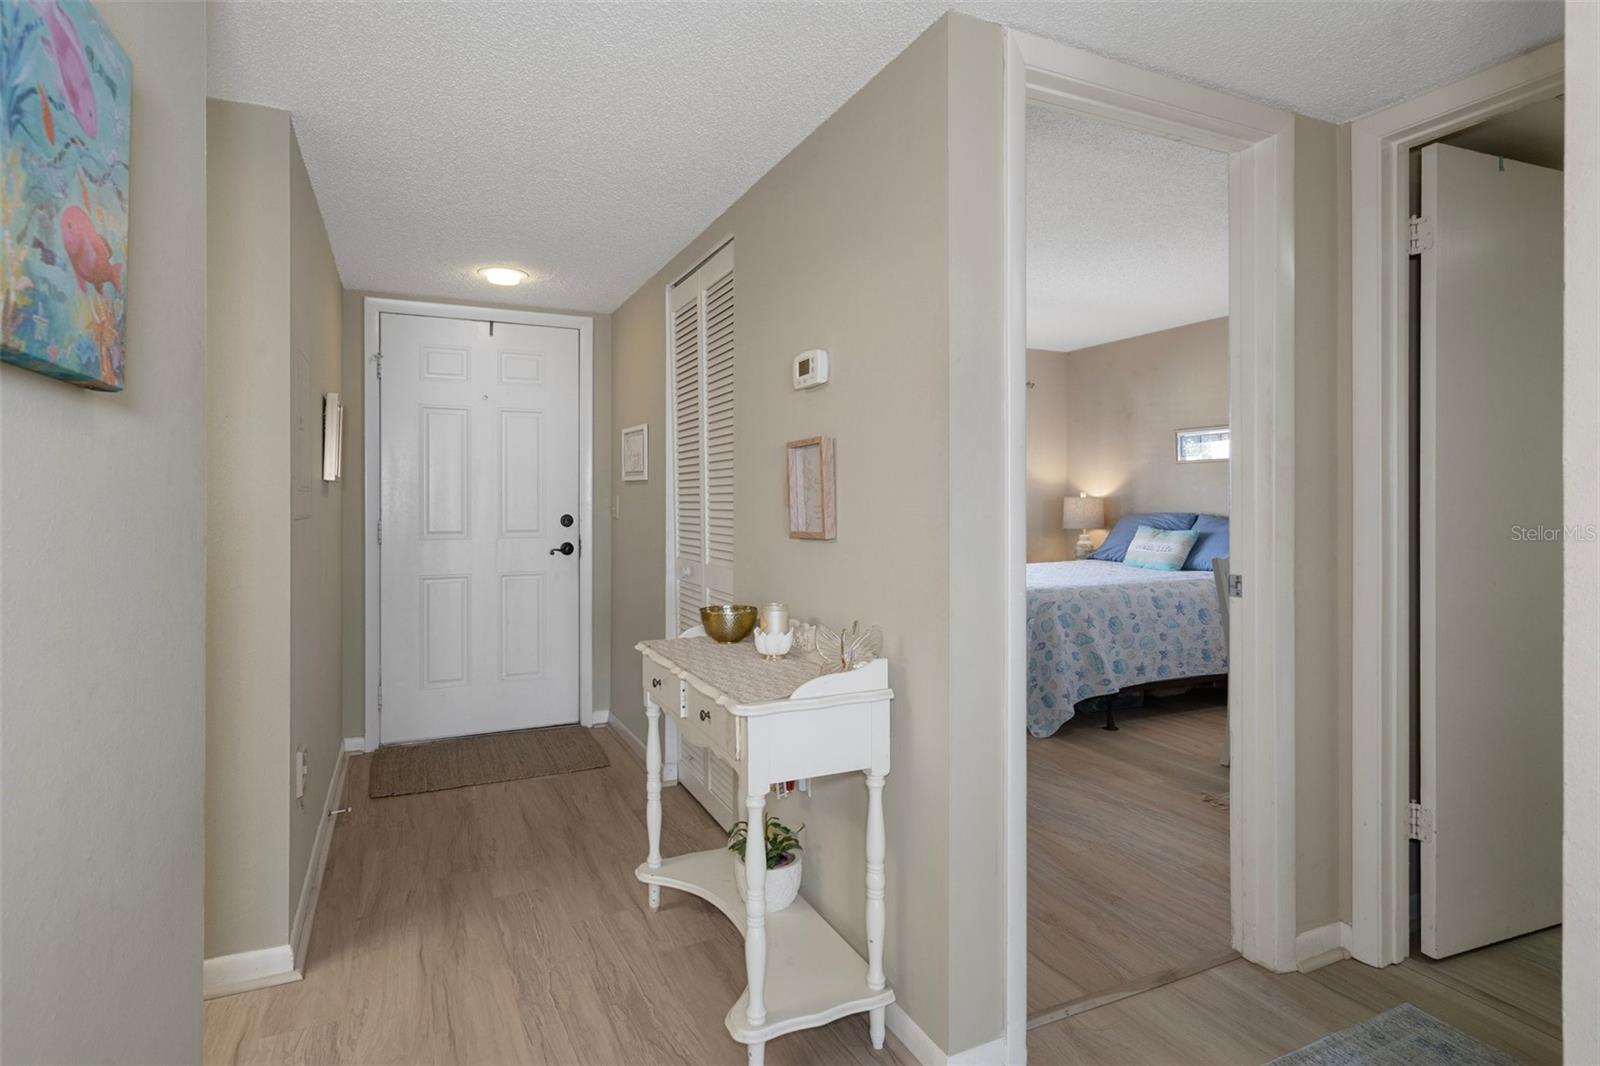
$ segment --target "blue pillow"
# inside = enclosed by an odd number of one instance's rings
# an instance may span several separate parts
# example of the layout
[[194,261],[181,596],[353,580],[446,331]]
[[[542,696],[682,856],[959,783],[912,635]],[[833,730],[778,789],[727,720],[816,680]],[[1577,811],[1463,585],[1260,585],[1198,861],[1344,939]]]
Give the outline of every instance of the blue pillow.
[[1124,564],[1129,566],[1168,571],[1180,570],[1192,550],[1198,535],[1192,530],[1158,530],[1146,525],[1141,524],[1125,555]]
[[1198,515],[1192,528],[1199,536],[1183,568],[1187,570],[1211,571],[1213,559],[1229,555],[1229,520],[1227,516]]
[[1104,561],[1123,562],[1128,548],[1137,532],[1138,526],[1143,525],[1156,529],[1189,529],[1194,526],[1197,516],[1193,513],[1136,513],[1123,516],[1116,523],[1099,549],[1092,554],[1091,558]]

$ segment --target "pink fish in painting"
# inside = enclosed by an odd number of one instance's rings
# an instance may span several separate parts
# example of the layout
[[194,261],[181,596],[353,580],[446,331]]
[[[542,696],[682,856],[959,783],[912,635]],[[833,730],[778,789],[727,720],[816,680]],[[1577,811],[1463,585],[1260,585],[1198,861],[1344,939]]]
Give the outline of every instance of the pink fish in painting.
[[97,232],[87,212],[74,204],[63,209],[60,218],[60,226],[66,251],[75,273],[80,291],[92,286],[99,293],[103,284],[110,283],[120,293],[124,264],[111,262],[111,248],[105,238]]
[[47,22],[49,29],[49,47],[59,72],[62,89],[69,108],[88,137],[96,138],[98,129],[97,108],[85,51],[70,18],[62,8],[59,0],[34,1],[33,7]]

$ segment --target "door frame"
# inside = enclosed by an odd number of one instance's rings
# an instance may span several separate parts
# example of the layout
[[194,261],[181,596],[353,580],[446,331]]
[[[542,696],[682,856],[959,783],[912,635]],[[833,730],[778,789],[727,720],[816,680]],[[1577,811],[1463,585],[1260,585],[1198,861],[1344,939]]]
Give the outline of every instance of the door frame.
[[377,530],[382,507],[381,432],[381,407],[379,387],[379,316],[384,313],[577,329],[579,336],[579,511],[578,515],[580,587],[579,652],[579,725],[590,727],[604,724],[607,715],[595,711],[593,677],[594,640],[593,625],[594,399],[593,366],[593,317],[586,315],[516,310],[477,305],[452,304],[370,296],[364,298],[363,379],[365,598],[365,723],[364,750],[370,752],[379,748],[381,733],[379,700],[381,632],[381,565]]
[[1410,150],[1507,111],[1560,94],[1564,87],[1564,43],[1558,41],[1429,93],[1358,118],[1350,126],[1351,235],[1352,539],[1350,643],[1351,765],[1351,955],[1370,966],[1402,962],[1409,954],[1409,804],[1411,653],[1410,477],[1409,282],[1407,239]]
[[1279,972],[1296,967],[1294,714],[1294,116],[1267,106],[1168,78],[1028,34],[1007,31],[1004,128],[1007,321],[1005,349],[1007,460],[1006,566],[1012,576],[1007,596],[1005,754],[1005,1036],[1008,1062],[1025,1062],[1027,1021],[1025,516],[1026,244],[1025,211],[1025,110],[1033,100],[1227,153],[1230,160],[1230,422],[1234,449],[1230,477],[1233,571],[1244,576],[1246,597],[1232,607],[1230,884],[1233,945],[1245,958]]

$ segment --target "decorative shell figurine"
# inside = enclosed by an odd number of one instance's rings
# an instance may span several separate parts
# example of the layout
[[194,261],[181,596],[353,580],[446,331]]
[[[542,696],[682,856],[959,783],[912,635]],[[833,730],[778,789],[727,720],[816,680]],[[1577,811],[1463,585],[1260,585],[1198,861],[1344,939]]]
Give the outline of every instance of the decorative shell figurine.
[[874,660],[881,654],[883,637],[880,629],[874,625],[863,630],[857,620],[848,629],[837,632],[824,625],[817,625],[815,634],[816,652],[823,662],[826,672],[844,672],[858,668]]

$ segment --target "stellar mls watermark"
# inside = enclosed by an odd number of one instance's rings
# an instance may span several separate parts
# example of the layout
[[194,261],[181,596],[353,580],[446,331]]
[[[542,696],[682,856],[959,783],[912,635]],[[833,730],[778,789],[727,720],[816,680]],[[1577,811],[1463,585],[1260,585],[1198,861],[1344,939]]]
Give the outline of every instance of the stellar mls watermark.
[[1521,543],[1549,543],[1554,542],[1593,543],[1600,539],[1600,526],[1591,523],[1582,525],[1562,526],[1550,526],[1540,525],[1528,526],[1514,525],[1510,527],[1511,541]]

